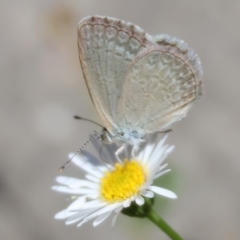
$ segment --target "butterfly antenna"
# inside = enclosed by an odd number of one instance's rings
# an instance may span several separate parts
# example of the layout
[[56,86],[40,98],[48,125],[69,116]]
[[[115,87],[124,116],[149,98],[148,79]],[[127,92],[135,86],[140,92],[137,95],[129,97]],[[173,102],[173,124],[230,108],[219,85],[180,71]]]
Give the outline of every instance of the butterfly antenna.
[[72,160],[76,155],[80,154],[80,153],[85,147],[85,146],[93,140],[95,139],[99,139],[102,138],[103,134],[104,135],[108,133],[104,131],[105,132],[103,132],[100,134],[96,134],[96,133],[91,137],[90,137],[88,141],[87,141],[80,147],[78,151],[76,151],[72,157],[59,168],[59,170],[61,173]]
[[161,131],[157,131],[157,133],[165,133],[163,134],[168,133],[174,131],[171,129],[166,129],[168,130]]
[[104,127],[100,124],[92,120],[86,118],[80,117],[82,116],[75,115],[74,118],[78,120],[82,120],[90,122],[103,128],[104,130]]

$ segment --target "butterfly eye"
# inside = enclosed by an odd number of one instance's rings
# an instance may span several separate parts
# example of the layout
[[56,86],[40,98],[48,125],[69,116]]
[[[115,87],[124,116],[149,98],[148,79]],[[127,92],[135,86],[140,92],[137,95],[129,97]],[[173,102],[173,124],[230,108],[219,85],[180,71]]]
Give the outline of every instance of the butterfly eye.
[[123,132],[118,132],[119,135],[124,136],[125,133]]

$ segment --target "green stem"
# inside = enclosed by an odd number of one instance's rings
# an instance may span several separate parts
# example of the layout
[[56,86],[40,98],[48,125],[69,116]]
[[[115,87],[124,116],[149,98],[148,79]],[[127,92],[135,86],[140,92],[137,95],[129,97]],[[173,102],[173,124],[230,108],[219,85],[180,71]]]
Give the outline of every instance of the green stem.
[[179,234],[175,232],[163,219],[156,214],[154,210],[150,209],[146,217],[151,221],[154,223],[165,233],[173,240],[184,240],[178,235]]

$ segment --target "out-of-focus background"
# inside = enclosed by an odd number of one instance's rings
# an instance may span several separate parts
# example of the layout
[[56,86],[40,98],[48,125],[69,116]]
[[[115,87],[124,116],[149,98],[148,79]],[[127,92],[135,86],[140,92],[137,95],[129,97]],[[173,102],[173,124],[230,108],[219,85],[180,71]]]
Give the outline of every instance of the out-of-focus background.
[[[178,195],[178,200],[168,200],[168,204],[161,215],[187,240],[240,240],[240,192],[239,187],[240,165],[240,122],[240,32],[239,28],[240,16],[240,1],[231,0],[195,1],[171,1],[167,0],[157,1],[129,0],[115,1],[102,0],[74,1],[38,0],[6,1],[2,0],[0,10],[1,43],[0,48],[0,109],[1,113],[0,122],[1,159],[0,176],[0,240],[81,239],[169,239],[145,219],[138,221],[120,214],[115,229],[110,228],[110,219],[93,229],[91,221],[80,228],[74,226],[65,226],[64,222],[54,220],[53,215],[68,205],[67,196],[51,191],[51,186],[55,184],[54,180],[58,174],[58,169],[67,159],[67,154],[78,149],[94,130],[101,131],[97,127],[88,123],[74,120],[73,115],[77,114],[101,122],[92,104],[84,82],[78,58],[77,41],[77,25],[80,19],[88,15],[98,14],[116,17],[139,25],[150,34],[167,33],[185,40],[200,56],[204,70],[204,81],[205,95],[192,109],[186,118],[174,125],[168,142],[177,146],[169,159],[170,167],[174,169],[170,174],[175,175],[175,191]],[[67,168],[63,175],[84,176],[81,172],[72,165]],[[157,201],[155,208],[160,208]]]

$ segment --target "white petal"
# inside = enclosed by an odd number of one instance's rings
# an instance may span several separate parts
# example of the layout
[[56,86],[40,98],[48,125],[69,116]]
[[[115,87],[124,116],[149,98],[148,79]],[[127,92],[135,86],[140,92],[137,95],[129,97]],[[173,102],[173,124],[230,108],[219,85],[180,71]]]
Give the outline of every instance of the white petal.
[[154,145],[152,144],[148,144],[145,148],[144,152],[143,161],[146,162],[150,159],[150,156],[152,153]]
[[154,197],[154,193],[151,191],[146,190],[142,192],[141,191],[141,195],[148,198],[153,198]]
[[90,201],[89,201],[85,203],[85,204],[81,206],[81,209],[87,209],[104,207],[108,204],[105,202],[98,201],[100,200],[98,199]]
[[90,214],[92,213],[90,212],[91,213],[87,212],[89,213],[83,212],[85,213],[81,212],[78,212],[80,213],[74,213],[76,214],[72,216],[74,217],[67,219],[68,220],[64,223],[67,225],[70,225],[75,223],[81,220],[85,217],[89,215]]
[[163,162],[162,157],[163,154],[166,150],[168,146],[166,144],[165,146],[161,146],[161,148],[156,148],[151,156],[151,157],[148,162],[150,166],[155,165],[153,164],[157,164],[159,165]]
[[91,174],[97,177],[101,177],[102,176],[102,172],[97,168],[94,166],[89,162],[88,163],[88,159],[83,156],[80,157],[80,156],[72,154],[69,154],[69,158],[71,159],[72,157],[72,162],[78,166],[82,169]]
[[107,213],[103,214],[94,220],[93,225],[95,227],[99,225],[101,223],[107,218],[110,216],[111,212],[105,212]]
[[166,151],[169,155],[174,149],[176,147],[173,145],[171,145],[171,147],[170,145]]
[[142,159],[143,161],[144,154],[144,150],[145,149],[141,150],[142,151],[138,154],[137,159]]
[[67,224],[65,225],[69,225],[77,222],[81,220],[85,220],[83,219],[88,216],[93,213],[93,212],[97,210],[96,207],[95,209],[87,210],[82,210],[76,213],[73,216],[69,217],[65,223]]
[[143,186],[142,185],[142,189],[147,189],[149,185],[150,186],[151,186],[153,182],[153,178],[151,178],[147,179],[147,180]]
[[81,227],[82,225],[88,221],[89,220],[85,220],[85,219],[77,225],[77,227]]
[[129,207],[131,203],[131,199],[128,199],[124,201],[122,205],[123,205],[124,209],[125,208]]
[[116,209],[122,205],[119,203],[113,203],[115,204],[111,204],[106,206],[102,208],[98,211],[97,211],[85,218],[87,220],[89,220],[96,217],[106,213],[107,212],[111,212],[115,210]]
[[116,223],[117,217],[122,209],[123,208],[120,208],[116,210],[115,213],[115,214],[112,220],[111,227],[114,227]]
[[105,163],[105,167],[104,165],[98,166],[98,170],[99,168],[101,172],[105,172],[111,168],[112,166],[112,165]]
[[165,170],[160,172],[154,176],[154,179],[158,178],[163,175],[171,171],[171,169],[167,169]]
[[156,193],[157,194],[170,198],[177,198],[177,195],[173,192],[169,190],[156,186],[149,186],[149,188],[148,189]]
[[[152,152],[151,156],[152,156],[157,153],[160,153],[160,149],[164,146],[163,145],[165,142],[168,136],[168,134],[165,134],[165,135],[155,146],[154,150]],[[160,154],[159,155],[160,157]]]
[[68,177],[62,176],[58,176],[56,179],[57,182],[64,185],[69,186],[69,188],[75,188],[84,187],[95,188],[95,190],[98,186],[99,185],[90,181],[84,180]]
[[161,165],[158,170],[159,171],[160,171],[167,167],[168,165],[168,163],[164,163],[166,164]]
[[56,219],[64,219],[69,217],[77,213],[73,212],[70,212],[66,209],[63,210],[57,213],[54,217]]
[[135,202],[138,204],[136,205],[142,206],[144,203],[145,202],[143,197],[139,195],[139,196],[136,197]]
[[69,211],[79,210],[82,206],[84,203],[85,205],[86,200],[86,196],[82,196],[80,197],[70,204],[67,209]]
[[87,174],[85,175],[86,179],[87,179],[93,182],[99,183],[99,178],[93,176],[89,174]]
[[160,141],[158,144],[158,146],[163,146],[163,145],[165,142],[168,136],[168,134],[165,134],[165,135]]
[[164,153],[162,154],[161,159],[160,161],[163,162],[164,162],[164,161],[167,157],[173,150],[175,148],[172,144],[171,146],[167,147]]
[[157,164],[153,165],[148,169],[149,173],[149,178],[154,178],[154,179],[158,178],[155,176],[161,172],[159,171],[163,171],[161,170],[168,166],[168,164],[165,164],[161,166],[160,167],[158,162]]
[[95,193],[88,194],[87,197],[90,199],[95,199],[99,198],[99,192],[95,192]]
[[81,211],[78,215],[78,213],[74,213],[76,214],[72,216],[75,218],[71,218],[67,219],[68,220],[64,223],[67,225],[70,225],[82,220],[82,219],[88,215],[90,213],[85,213],[84,215]]
[[79,182],[80,180],[75,178],[64,176],[58,176],[57,178],[56,176],[56,181],[61,184],[69,186],[69,185],[74,184]]
[[83,188],[71,189],[67,187],[63,186],[53,186],[52,189],[56,191],[65,193],[70,194],[85,194],[94,193],[97,191],[94,189],[89,189]]
[[101,209],[97,212],[98,214],[98,216],[105,213],[106,212],[110,211],[114,211],[115,209],[119,208],[120,205],[121,207],[121,203],[117,202],[116,203],[110,204],[105,207]]

